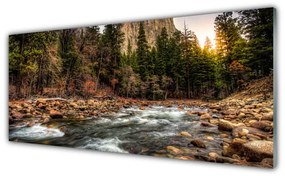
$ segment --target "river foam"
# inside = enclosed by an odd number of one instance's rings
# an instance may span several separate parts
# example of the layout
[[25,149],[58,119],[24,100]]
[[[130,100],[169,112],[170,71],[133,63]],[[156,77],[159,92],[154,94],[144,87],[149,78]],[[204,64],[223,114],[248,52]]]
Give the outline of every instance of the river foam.
[[15,131],[10,134],[10,137],[30,139],[37,139],[35,140],[43,139],[60,137],[64,136],[64,133],[58,129],[53,128],[49,128],[39,125],[41,124],[37,124],[31,127],[25,127]]
[[97,138],[92,138],[87,140],[85,145],[84,145],[78,148],[90,149],[102,151],[109,152],[127,153],[129,153],[118,146],[123,142],[121,140],[116,137],[114,138],[107,138],[103,139]]

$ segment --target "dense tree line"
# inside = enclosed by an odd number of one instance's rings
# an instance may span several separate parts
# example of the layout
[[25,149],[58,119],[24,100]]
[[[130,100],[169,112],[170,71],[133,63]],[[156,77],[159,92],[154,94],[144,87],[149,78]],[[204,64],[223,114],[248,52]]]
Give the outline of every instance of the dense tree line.
[[184,31],[171,34],[164,27],[157,37],[155,46],[151,47],[147,42],[143,21],[139,26],[136,50],[132,50],[132,46],[128,45],[127,51],[122,53],[121,46],[124,39],[124,35],[121,30],[122,24],[106,25],[102,34],[97,26],[75,29],[13,35],[9,37],[9,71],[10,97],[25,97],[33,95],[62,96],[90,96],[105,92],[125,97],[155,99],[180,98],[209,99],[223,98],[240,89],[247,82],[271,74],[273,66],[273,8],[238,11],[236,17],[233,17],[233,12],[226,12],[218,15],[215,20],[216,45],[214,49],[211,42],[207,37],[204,47],[200,47],[196,34],[184,26]]

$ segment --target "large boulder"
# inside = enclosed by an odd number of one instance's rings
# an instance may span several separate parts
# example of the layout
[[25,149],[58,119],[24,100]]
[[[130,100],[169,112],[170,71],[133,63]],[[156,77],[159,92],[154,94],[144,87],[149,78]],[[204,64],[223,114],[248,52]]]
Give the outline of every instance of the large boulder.
[[263,141],[257,140],[255,141],[251,141],[244,144],[243,143],[243,148],[244,154],[247,158],[247,160],[252,161],[260,162],[261,161],[265,158],[273,158],[273,142],[271,141]]

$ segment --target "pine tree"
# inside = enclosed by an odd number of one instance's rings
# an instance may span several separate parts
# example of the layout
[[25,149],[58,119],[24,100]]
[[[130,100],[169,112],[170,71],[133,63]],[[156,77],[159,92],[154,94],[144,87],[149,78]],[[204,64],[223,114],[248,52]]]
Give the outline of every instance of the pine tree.
[[255,75],[259,76],[268,75],[271,71],[273,67],[273,24],[274,20],[273,18],[274,8],[267,8],[263,9],[244,10],[239,12],[240,16],[238,21],[242,29],[243,34],[248,41],[248,49],[251,54],[249,60],[249,66],[255,71]]
[[227,95],[235,89],[233,85],[233,80],[230,75],[230,72],[229,67],[231,63],[235,58],[233,58],[233,50],[235,46],[237,41],[238,41],[242,38],[241,37],[239,33],[239,29],[236,22],[237,19],[232,17],[233,12],[225,12],[221,15],[218,15],[215,20],[216,44],[216,52],[218,61],[217,62],[217,71],[216,78],[218,90],[216,91],[220,92],[222,91]]
[[43,32],[33,33],[14,35],[9,37],[9,70],[11,81],[16,84],[16,96],[22,96],[21,89],[25,89],[25,92],[43,94],[43,88],[51,83],[52,77],[57,75],[58,68],[57,64],[55,60],[51,60],[49,56],[49,48],[55,44],[56,38],[56,32],[51,32]]
[[155,71],[156,75],[162,76],[167,74],[166,73],[167,64],[169,61],[169,47],[168,49],[169,41],[167,31],[165,27],[163,27],[161,32],[158,36],[156,41],[157,55],[155,66]]
[[106,84],[112,86],[114,93],[118,83],[120,58],[121,56],[121,46],[124,38],[124,34],[121,31],[121,24],[118,24],[114,25],[110,24],[105,26],[104,32],[102,38],[102,62],[101,75],[102,79],[101,80]]
[[149,47],[147,43],[144,29],[143,22],[140,22],[139,29],[138,34],[139,32],[137,43],[137,48],[136,52],[137,56],[137,60],[139,68],[139,72],[142,80],[146,80],[148,76],[150,76],[148,69],[147,69],[149,61]]
[[184,86],[182,86],[186,88],[187,96],[187,98],[190,98],[191,91],[190,88],[190,77],[191,59],[192,55],[191,52],[191,48],[192,46],[191,41],[192,31],[188,30],[188,27],[187,29],[185,24],[184,26],[184,30],[182,34],[181,49],[181,53],[182,61],[184,66],[182,67],[184,72],[183,76],[184,80]]
[[[73,80],[79,71],[80,70],[81,62],[79,58],[78,53],[75,48],[75,34],[76,30],[74,29],[68,29],[60,31],[59,39],[60,41],[60,51],[59,53],[62,60],[62,71],[64,76],[65,74],[65,89],[67,94],[75,93],[74,92],[76,88],[74,83]],[[73,85],[74,85],[74,86],[70,86]]]
[[206,37],[203,50],[203,53],[207,55],[212,55],[213,53],[212,43],[210,39],[208,38],[210,37]]
[[167,65],[167,75],[173,79],[174,87],[174,94],[177,96],[179,94],[180,88],[182,85],[182,80],[184,72],[183,67],[184,69],[184,64],[182,59],[181,42],[181,33],[177,31],[173,35],[170,39],[169,42],[169,59],[170,59]]
[[218,15],[215,20],[215,25],[216,39],[216,51],[218,56],[219,54],[219,57],[224,57],[230,60],[232,58],[229,58],[236,41],[240,39],[240,37],[238,29],[236,22],[236,19],[232,17],[233,12],[225,12],[221,15]]

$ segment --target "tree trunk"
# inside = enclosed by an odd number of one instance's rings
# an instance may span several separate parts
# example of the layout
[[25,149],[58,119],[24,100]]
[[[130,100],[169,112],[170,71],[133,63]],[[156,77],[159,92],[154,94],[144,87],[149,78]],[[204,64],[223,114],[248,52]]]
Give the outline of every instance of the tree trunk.
[[187,71],[186,69],[187,77],[187,98],[190,99],[190,82],[189,78],[190,80],[189,71],[189,64],[187,64]]
[[167,89],[164,97],[164,100],[166,100],[168,95],[168,92]]
[[102,52],[101,50],[101,55],[99,63],[99,67],[97,77],[97,82],[95,86],[95,92],[97,92],[98,85],[100,81],[100,75],[102,60]]

